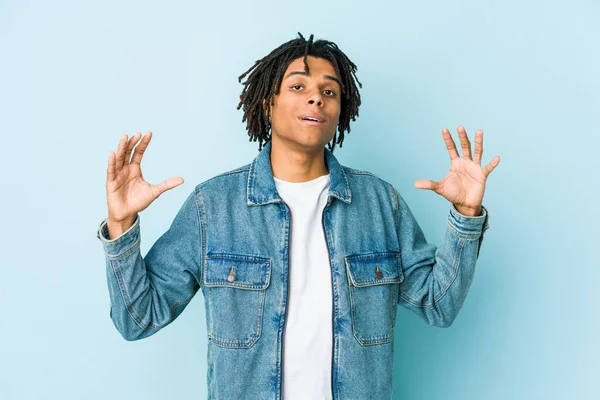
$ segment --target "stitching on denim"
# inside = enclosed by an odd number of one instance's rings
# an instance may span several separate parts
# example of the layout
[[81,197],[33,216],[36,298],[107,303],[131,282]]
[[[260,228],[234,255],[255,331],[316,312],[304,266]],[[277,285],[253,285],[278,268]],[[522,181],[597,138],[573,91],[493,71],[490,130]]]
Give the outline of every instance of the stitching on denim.
[[[337,251],[334,243],[330,240],[330,236],[328,235],[326,226],[330,222],[329,217],[329,213],[330,203],[327,203],[322,212],[321,219],[321,223],[326,242],[331,275],[332,277],[333,320],[332,322],[333,334],[332,377],[331,375],[332,390],[335,396],[339,391],[337,384],[338,371],[340,363],[339,340],[339,336],[335,333],[336,321],[339,326],[340,315],[339,298],[340,298],[338,285],[340,272],[334,260]],[[349,282],[347,278],[345,282]]]
[[137,239],[135,240],[133,244],[124,250],[120,253],[116,255],[111,255],[107,254],[107,259],[118,261],[128,257],[129,256],[135,251],[139,249],[138,245],[139,246],[141,242],[141,235],[138,235]]
[[[117,264],[116,268],[113,264],[113,269],[115,269],[119,272],[115,272],[124,300],[127,312],[141,329],[144,330],[148,328],[159,329],[169,324],[168,323],[156,325],[149,322],[147,323],[139,316],[137,314],[133,308],[132,302],[123,279],[120,266],[119,261],[124,259],[131,255],[134,251],[139,250],[139,245],[141,241],[141,235],[138,235],[138,237],[134,243],[125,251],[116,256],[110,258]],[[191,297],[182,301],[169,305],[170,312],[174,312],[174,309],[191,301],[194,296],[193,294]],[[154,289],[151,281],[149,282],[151,289]],[[197,203],[197,196],[195,196],[196,201]],[[196,189],[194,193],[196,194]]]
[[[282,384],[282,371],[283,357],[282,352],[284,349],[284,329],[287,316],[286,311],[289,298],[289,245],[291,221],[290,210],[286,203],[283,202],[279,204],[280,215],[283,222],[283,229],[281,229],[279,258],[281,265],[279,276],[282,288],[281,295],[278,299],[277,308],[278,314],[276,344],[277,345],[275,362],[277,367],[277,378],[275,387],[276,395],[281,398]],[[287,266],[288,276],[285,276]],[[282,304],[283,310],[281,308]]]
[[[185,304],[189,303],[195,295],[195,292],[192,296],[185,300],[178,302],[176,302],[169,306],[170,312],[174,313],[175,308]],[[196,215],[198,223],[198,229],[200,229],[200,213],[198,205],[198,198],[197,191],[198,185],[194,190],[194,198],[196,206]],[[199,275],[200,281],[200,286],[202,283],[202,266],[201,264],[200,267]],[[202,254],[199,255],[200,263],[202,264],[202,258]],[[150,286],[152,286],[152,281],[150,281]],[[165,326],[169,323],[167,323],[162,326]],[[200,236],[200,242],[202,239]]]
[[218,282],[206,282],[205,285],[207,287],[227,287],[240,289],[245,290],[263,290],[268,287],[269,281],[266,279],[264,284],[256,285],[242,283]]
[[458,268],[460,264],[462,253],[466,243],[466,239],[460,239],[457,245],[457,254],[452,267],[452,274],[450,278],[446,284],[444,289],[440,293],[433,301],[434,305],[440,301],[448,291],[449,287],[453,284],[457,277],[458,273]]
[[136,313],[132,306],[131,300],[129,294],[125,285],[123,279],[120,266],[118,260],[112,260],[115,261],[110,263],[116,276],[118,284],[122,295],[126,310],[130,316],[134,321],[140,328],[140,329],[145,330],[147,326],[145,327],[142,321]]
[[122,239],[127,236],[131,236],[134,230],[136,230],[140,223],[140,218],[138,214],[133,224],[124,232],[118,237],[113,239],[109,239],[109,233],[107,225],[107,218],[103,220],[96,234],[97,237],[100,238],[103,244],[110,246],[120,246],[117,244],[126,240]]
[[388,182],[382,178],[368,171],[354,169],[349,167],[343,166],[342,165],[342,169],[343,169],[345,173],[355,175],[367,175],[375,178],[389,186],[390,186],[394,187]]
[[[120,288],[123,292],[124,300],[126,307],[126,309],[132,318],[136,323],[142,330],[151,329],[161,329],[169,324],[169,322],[162,324],[157,325],[149,322],[144,322],[142,318],[135,312],[132,302],[123,280],[120,266],[120,264],[118,268],[119,272],[118,279]],[[195,296],[193,295],[188,299],[169,307],[172,312],[176,306],[177,307],[181,305],[189,302]],[[149,284],[152,289],[155,288],[150,280]],[[114,260],[118,265],[119,261]]]
[[475,240],[484,234],[486,230],[488,230],[491,226],[489,223],[490,214],[489,210],[482,205],[482,209],[485,210],[485,218],[483,219],[483,223],[481,231],[476,232],[472,233],[463,231],[456,227],[451,223],[451,220],[456,220],[457,217],[453,216],[451,211],[448,217],[447,222],[448,225],[457,236]]
[[400,289],[399,288],[400,284],[396,285],[395,286],[395,293],[393,297],[391,307],[392,305],[392,328],[391,339],[393,339],[395,335],[395,326],[397,310],[397,306],[398,302],[397,303],[398,294]]
[[360,288],[364,287],[368,287],[379,286],[389,284],[398,284],[402,282],[402,280],[400,277],[394,278],[385,278],[367,281],[362,281],[358,284],[354,276],[352,274],[351,278],[354,285],[355,286]]
[[[398,267],[400,256],[400,252],[381,252],[383,253],[360,254],[344,257],[346,268],[355,287],[366,287],[394,283],[402,283],[404,280],[404,276],[402,272]],[[396,271],[397,277],[393,277],[382,279],[374,279],[367,281],[362,281],[358,283],[351,265],[353,263],[378,259],[380,258],[385,260],[396,259]]]
[[[256,324],[254,328],[254,332],[248,335],[248,340],[236,339],[228,340],[214,334],[213,329],[209,335],[211,341],[217,346],[229,348],[251,348],[258,340],[262,335],[262,323],[264,312],[264,306],[266,294],[266,290],[261,290],[258,295],[258,315],[256,320]],[[211,312],[211,322],[213,317]]]
[[388,189],[390,189],[392,196],[392,201],[393,213],[395,217],[398,214],[399,204],[399,202],[395,190],[391,184],[388,184]]
[[212,340],[212,333],[214,330],[213,319],[213,312],[212,312],[214,305],[213,307],[212,294],[212,289],[208,288],[209,289],[206,289],[205,297],[206,305],[205,309],[206,313],[205,313],[207,321],[208,321],[207,334],[208,338]]
[[227,253],[210,253],[205,256],[205,260],[214,259],[223,259],[232,260],[247,261],[257,263],[265,263],[270,264],[272,258],[262,256],[250,255]]
[[250,169],[250,164],[246,164],[246,165],[240,167],[232,170],[221,173],[212,177],[197,185],[197,187],[199,187],[203,186],[207,183],[217,178],[235,174],[245,172],[245,171]]
[[[416,300],[412,299],[410,296],[403,294],[403,290],[399,290],[398,297],[404,300],[410,304],[412,304],[417,307],[428,308],[432,306],[428,303],[424,305],[422,302],[420,303]],[[394,219],[395,224],[396,228],[396,231],[398,231],[399,205],[399,200],[395,190],[392,186],[391,188],[393,195],[395,212]],[[403,275],[403,271],[402,272]]]
[[254,198],[254,192],[253,187],[254,189],[255,171],[255,165],[257,161],[256,159],[250,164],[249,168],[247,182],[246,188],[248,199],[249,199],[254,202],[257,202]]
[[460,230],[454,226],[452,224],[448,219],[447,221],[447,225],[451,230],[454,233],[460,238],[463,239],[477,240],[481,236],[481,232],[473,233],[467,233],[463,231]]
[[206,236],[207,232],[206,228],[206,221],[204,207],[204,202],[202,194],[197,185],[195,191],[196,204],[197,208],[199,222],[200,238],[200,261],[199,282],[200,288],[204,287],[203,281],[204,279],[204,268],[205,264],[206,244]]
[[452,268],[452,276],[445,285],[445,288],[441,291],[441,293],[436,300],[435,295],[433,301],[428,303],[419,302],[419,301],[400,291],[400,297],[407,302],[417,307],[424,308],[434,308],[436,305],[447,292],[448,289],[457,277],[458,265],[459,265],[462,252],[466,243],[465,239],[461,237],[457,245],[458,249],[459,247],[457,256],[454,260]]
[[393,335],[385,338],[364,339],[361,339],[356,336],[356,334],[354,334],[355,339],[358,341],[361,346],[366,346],[382,344],[388,343],[392,341],[393,339]]
[[[351,195],[350,186],[348,181],[346,172],[344,171],[344,167],[340,165],[340,174],[344,180],[345,184],[345,189],[344,194],[347,198],[348,196],[348,201],[351,201]],[[346,201],[346,199],[342,199],[342,201]]]
[[393,256],[393,258],[400,258],[400,252],[392,251],[388,251],[386,252],[380,252],[360,254],[356,254],[345,257],[346,261],[353,261],[358,260],[362,261],[365,260],[369,260],[381,258],[392,258],[389,256]]
[[392,252],[383,252],[364,254],[358,254],[344,257],[345,263],[352,282],[356,287],[365,287],[376,286],[381,284],[402,283],[404,279],[402,271],[396,266],[397,277],[392,277],[381,279],[377,279],[358,282],[355,277],[354,270],[349,266],[354,262],[367,261],[377,259],[395,259],[396,265],[399,263],[400,256],[400,252],[390,251]]
[[342,166],[342,170],[343,169],[345,173],[356,175],[368,175],[380,179],[378,180],[384,180],[380,178],[376,175],[368,171],[355,169],[350,167],[344,166]]
[[[350,306],[353,335],[362,347],[363,346],[388,343],[392,341],[394,336],[394,330],[396,309],[396,305],[392,303],[392,332],[390,335],[372,336],[363,339],[359,334],[355,316],[356,312],[356,306],[354,290],[363,290],[359,287],[355,287],[351,284],[349,279],[347,279],[349,288],[350,300]],[[396,284],[394,290],[396,291],[393,299],[397,298],[399,290],[399,284]],[[346,264],[346,268],[347,274],[349,268],[348,264]]]
[[235,282],[234,284],[227,281],[208,281],[208,263],[204,262],[203,286],[209,287],[226,286],[224,287],[255,289],[261,290],[265,289],[269,286],[272,271],[271,262],[271,258],[246,255],[219,253],[221,254],[210,254],[205,256],[205,261],[212,259],[218,259],[231,260],[254,263],[255,264],[266,265],[266,276],[261,269],[260,274],[261,278],[264,277],[264,283],[257,285]]

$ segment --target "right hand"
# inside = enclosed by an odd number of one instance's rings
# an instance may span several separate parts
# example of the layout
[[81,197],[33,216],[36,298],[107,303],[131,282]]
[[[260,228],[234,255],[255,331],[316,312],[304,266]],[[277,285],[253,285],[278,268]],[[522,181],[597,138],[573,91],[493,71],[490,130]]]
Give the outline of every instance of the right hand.
[[[152,132],[148,132],[143,138],[139,132],[128,140],[128,135],[124,134],[121,138],[116,155],[112,151],[109,156],[106,185],[108,212],[108,218],[111,222],[120,223],[127,222],[132,225],[135,220],[138,212],[142,211],[164,192],[182,184],[184,179],[180,177],[172,177],[157,185],[148,184],[143,178],[140,165],[143,155],[151,140]],[[141,137],[141,142],[135,149],[130,161],[132,150]]]

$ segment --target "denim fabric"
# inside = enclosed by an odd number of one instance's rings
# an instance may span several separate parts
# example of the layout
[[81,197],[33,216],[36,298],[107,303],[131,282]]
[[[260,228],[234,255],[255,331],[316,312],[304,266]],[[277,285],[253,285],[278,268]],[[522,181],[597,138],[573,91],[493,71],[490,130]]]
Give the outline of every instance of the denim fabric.
[[[126,340],[139,340],[154,334],[177,318],[200,288],[203,294],[206,311],[208,399],[281,399],[283,339],[287,300],[290,221],[290,212],[276,190],[269,158],[271,147],[270,141],[251,163],[198,184],[179,210],[170,227],[154,244],[144,258],[140,253],[140,218],[118,238],[109,241],[105,219],[96,233],[104,246],[111,307],[110,316],[116,328]],[[429,244],[404,200],[391,184],[370,173],[342,166],[326,147],[325,158],[331,181],[322,221],[331,264],[333,303],[333,333],[332,394],[334,399],[391,399],[393,387],[393,338],[398,304],[415,312],[432,326],[449,327],[463,304],[471,283],[484,232],[489,227],[487,210],[483,206],[480,217],[462,216],[451,204],[444,241],[439,247]]]

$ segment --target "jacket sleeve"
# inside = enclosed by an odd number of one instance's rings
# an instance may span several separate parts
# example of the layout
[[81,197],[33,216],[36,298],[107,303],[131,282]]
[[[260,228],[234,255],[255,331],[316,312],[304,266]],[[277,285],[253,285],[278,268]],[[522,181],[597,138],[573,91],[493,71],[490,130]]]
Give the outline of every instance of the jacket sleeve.
[[403,198],[393,188],[396,225],[400,249],[401,266],[404,279],[399,288],[399,304],[421,316],[431,326],[447,327],[451,325],[463,304],[473,279],[476,264],[484,233],[489,227],[488,219],[489,213],[483,205],[480,216],[472,217],[461,215],[452,204],[447,221],[447,227],[444,241],[440,247],[428,243],[421,229]]
[[144,257],[140,254],[140,219],[139,214],[132,226],[119,237],[109,240],[106,218],[100,225],[96,234],[103,244],[105,254],[107,278],[111,306],[110,316],[116,328],[127,341],[143,339],[154,334],[177,318],[185,308],[200,287],[201,279],[201,225],[195,190],[186,200],[167,231],[158,239]]

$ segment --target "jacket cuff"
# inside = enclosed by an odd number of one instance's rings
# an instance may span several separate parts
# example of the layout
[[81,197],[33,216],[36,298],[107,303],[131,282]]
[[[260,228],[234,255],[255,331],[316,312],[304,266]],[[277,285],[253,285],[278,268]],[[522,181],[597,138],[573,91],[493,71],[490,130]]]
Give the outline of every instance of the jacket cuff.
[[102,221],[97,231],[96,237],[102,242],[107,257],[112,258],[118,258],[127,252],[140,245],[140,218],[138,213],[135,221],[132,226],[118,237],[113,239],[109,239],[109,234],[107,226],[107,218]]
[[489,220],[489,211],[482,205],[481,215],[477,216],[466,216],[461,214],[452,203],[448,217],[448,224],[458,236],[469,239],[476,239],[483,235],[484,232],[490,227]]

